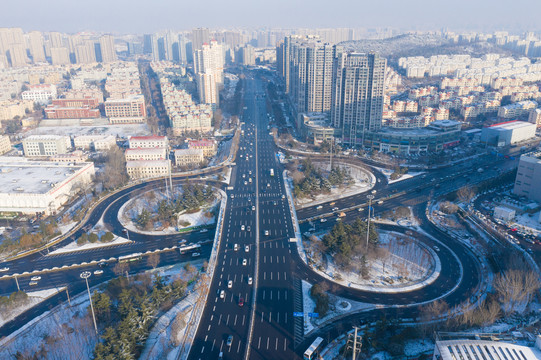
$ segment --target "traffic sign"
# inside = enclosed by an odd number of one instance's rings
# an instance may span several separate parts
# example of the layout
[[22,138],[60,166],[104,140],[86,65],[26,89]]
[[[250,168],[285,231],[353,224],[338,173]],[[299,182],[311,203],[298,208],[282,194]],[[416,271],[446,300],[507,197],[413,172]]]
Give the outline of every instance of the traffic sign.
[[308,313],[308,316],[313,318],[317,318],[319,317],[319,313]]
[[293,315],[295,317],[303,317],[304,315],[304,313],[302,312],[294,312]]

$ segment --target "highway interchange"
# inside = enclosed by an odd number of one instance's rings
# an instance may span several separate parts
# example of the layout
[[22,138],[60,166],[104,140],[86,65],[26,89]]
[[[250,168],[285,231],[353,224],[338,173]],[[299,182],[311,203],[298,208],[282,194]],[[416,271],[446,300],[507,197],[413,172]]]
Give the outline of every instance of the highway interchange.
[[[189,355],[189,359],[212,359],[221,356],[226,359],[298,359],[313,337],[303,338],[303,318],[293,317],[294,312],[302,311],[301,279],[315,283],[330,282],[310,269],[300,258],[296,243],[288,241],[295,233],[282,174],[283,167],[276,158],[277,148],[269,132],[264,82],[250,75],[245,80],[243,134],[232,171],[225,212],[214,275],[211,282],[206,305]],[[412,206],[424,232],[417,235],[429,246],[437,245],[441,250],[438,254],[442,264],[441,274],[434,283],[422,289],[400,294],[373,293],[336,285],[331,288],[336,295],[361,301],[396,306],[390,309],[355,315],[328,325],[316,333],[331,338],[354,322],[365,321],[385,313],[411,317],[416,315],[417,307],[396,307],[417,304],[443,296],[451,306],[468,299],[481,281],[480,262],[463,244],[437,229],[426,217],[425,210],[428,199],[444,194],[470,183],[476,183],[496,175],[496,169],[480,174],[474,171],[481,164],[494,164],[503,161],[486,156],[478,161],[429,172],[420,182],[418,177],[388,185],[385,176],[376,171],[376,200],[383,200],[382,204],[373,203],[376,215],[399,205]],[[209,258],[215,229],[205,232],[152,236],[130,232],[129,236],[133,243],[72,253],[50,255],[40,252],[1,264],[10,267],[10,273],[26,274],[18,276],[20,288],[27,291],[56,287],[68,287],[71,295],[84,291],[84,283],[78,276],[84,270],[95,271],[98,267],[96,262],[128,254],[169,248],[173,250],[161,252],[160,265],[190,260],[190,254],[181,255],[175,248],[183,238],[189,243],[200,243],[202,256]],[[329,229],[337,222],[332,207],[344,209],[346,223],[360,216],[366,218],[366,193],[335,200],[335,205],[310,206],[297,210],[301,234],[312,228],[319,230]],[[116,193],[98,205],[78,230],[54,248],[64,246],[78,237],[85,228],[95,226],[101,219],[115,235],[126,236],[117,216],[119,208],[129,199],[152,187],[163,187],[163,179],[136,185]],[[66,299],[65,293],[60,293],[0,328],[0,336],[7,335],[34,317]],[[5,295],[17,290],[14,277],[0,278],[0,294]],[[89,278],[91,286],[114,277],[112,259],[103,274]],[[32,270],[52,269],[56,271],[44,271],[37,286],[28,286]],[[131,265],[131,273],[149,268],[142,262]],[[407,229],[389,225],[379,225],[383,229],[403,232]],[[195,177],[173,179],[178,184],[188,181],[195,181]],[[512,167],[515,163],[505,160],[499,167]],[[90,264],[67,268],[61,266],[84,263]],[[226,186],[213,184],[225,190]]]

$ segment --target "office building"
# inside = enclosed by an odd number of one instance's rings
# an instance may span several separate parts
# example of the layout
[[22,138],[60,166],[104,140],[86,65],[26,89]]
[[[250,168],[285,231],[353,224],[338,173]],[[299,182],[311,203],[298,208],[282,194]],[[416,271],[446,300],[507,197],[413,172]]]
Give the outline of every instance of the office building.
[[24,100],[30,100],[43,105],[51,103],[53,99],[57,99],[57,90],[55,85],[45,84],[41,84],[39,85],[32,85],[28,86],[29,89],[21,93],[21,98]]
[[529,199],[541,203],[541,185],[538,179],[541,179],[541,152],[531,154],[521,155],[514,186],[513,193],[519,196],[524,196]]
[[51,156],[59,154],[65,154],[71,146],[71,141],[68,136],[50,135],[31,135],[23,140],[23,149],[25,157],[40,157]]
[[125,153],[125,157],[127,161],[134,160],[163,160],[167,159],[167,152],[166,148],[162,147],[156,147],[152,148],[132,148],[126,149]]
[[331,114],[331,121],[334,127],[340,130],[342,143],[355,146],[364,144],[364,140],[366,132],[374,132],[381,128],[382,123],[384,96],[384,87],[386,60],[377,54],[347,53],[337,49],[333,90],[333,94]]

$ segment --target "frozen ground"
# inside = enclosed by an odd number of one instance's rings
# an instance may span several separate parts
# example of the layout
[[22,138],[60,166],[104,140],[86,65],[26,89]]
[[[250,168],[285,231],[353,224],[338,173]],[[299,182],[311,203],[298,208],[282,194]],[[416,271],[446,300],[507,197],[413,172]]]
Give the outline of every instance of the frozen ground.
[[[432,250],[420,245],[417,241],[399,233],[380,231],[380,238],[381,246],[377,258],[368,262],[369,274],[366,278],[361,277],[358,269],[354,266],[348,271],[335,266],[332,257],[328,256],[311,268],[324,276],[342,285],[354,288],[379,292],[397,292],[410,291],[416,288],[422,287],[435,280],[439,274],[441,264]],[[309,257],[316,260],[311,246],[307,243],[306,247]],[[318,266],[322,265],[322,271]]]
[[[295,200],[297,208],[302,208],[307,206],[311,206],[337,199],[368,191],[375,185],[376,179],[374,175],[366,170],[352,166],[340,164],[342,167],[346,167],[350,172],[353,181],[351,185],[344,187],[332,187],[330,193],[316,195],[312,198],[296,198]],[[325,171],[329,171],[329,164],[316,163],[314,164]]]
[[[215,216],[208,216],[220,201],[219,196],[211,203],[201,208],[198,212],[192,213],[183,213],[178,216],[177,224],[172,224],[166,228],[159,222],[154,222],[154,230],[140,230],[133,221],[144,208],[154,214],[157,210],[159,201],[166,199],[166,194],[160,191],[151,190],[142,194],[136,198],[128,201],[120,208],[118,215],[118,219],[123,226],[131,231],[144,234],[173,234],[178,233],[178,230],[192,227],[215,224]],[[182,193],[182,185],[174,189],[175,192]],[[183,226],[179,225],[185,221],[190,225]]]
[[65,289],[66,288],[62,287],[31,292],[27,292],[28,297],[26,301],[19,306],[12,308],[8,310],[3,308],[0,313],[0,327],[6,323],[10,321],[25,311],[31,308],[46,299]]
[[388,181],[389,184],[412,178],[413,177],[424,174],[424,172],[409,172],[403,175],[399,178],[395,180],[391,180],[391,175],[394,171],[390,169],[381,168],[377,167],[373,167],[383,173],[386,177]]
[[541,224],[539,221],[541,212],[537,212],[530,215],[526,213],[519,215],[517,215],[514,221],[518,228],[525,231],[535,233],[533,234],[537,235],[541,234]]
[[99,248],[118,245],[129,243],[133,243],[134,242],[121,237],[116,237],[113,241],[106,243],[99,242],[93,243],[87,243],[81,246],[78,245],[76,241],[73,242],[63,247],[53,251],[49,255],[73,252],[91,249],[95,248]]

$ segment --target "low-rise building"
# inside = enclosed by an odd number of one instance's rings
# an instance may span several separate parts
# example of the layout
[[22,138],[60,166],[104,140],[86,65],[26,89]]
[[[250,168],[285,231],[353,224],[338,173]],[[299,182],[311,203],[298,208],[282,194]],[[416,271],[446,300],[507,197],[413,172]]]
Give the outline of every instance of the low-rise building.
[[434,351],[433,360],[446,360],[469,359],[494,359],[523,360],[540,360],[540,356],[537,356],[532,350],[532,348],[524,346],[498,341],[474,340],[464,340],[454,340],[436,341]]
[[520,121],[509,121],[507,122],[499,123],[482,129],[481,140],[483,142],[498,146],[506,146],[534,138],[536,133],[536,125],[528,122]]
[[505,221],[510,221],[514,219],[516,214],[515,210],[507,208],[507,207],[500,206],[496,206],[494,210],[494,217]]
[[5,135],[1,135],[3,136],[0,136],[0,155],[4,154],[8,152],[12,149],[10,140],[9,136]]
[[530,110],[537,108],[538,104],[534,101],[522,101],[520,102],[503,106],[498,110],[498,117],[502,119],[508,119],[517,118],[530,115]]
[[88,160],[88,158],[84,153],[84,152],[80,150],[76,150],[69,153],[63,154],[59,154],[51,157],[49,160],[53,162],[62,163],[80,163],[84,162]]
[[168,148],[169,144],[168,145],[168,140],[166,136],[133,136],[129,138],[129,148]]
[[95,151],[106,151],[117,146],[116,139],[116,137],[112,135],[107,135],[109,136],[102,137],[97,139],[93,141],[93,146]]
[[51,105],[44,110],[45,114],[48,119],[84,119],[97,118],[101,117],[99,109],[93,109],[85,105],[77,108],[73,107],[63,107]]
[[34,161],[25,161],[20,158],[0,158],[0,212],[32,214],[43,213],[47,215],[56,213],[60,207],[69,201],[81,187],[91,183],[95,173],[94,163],[68,164]]
[[143,95],[135,95],[127,98],[115,99],[109,99],[105,101],[105,113],[112,124],[139,123],[143,123],[146,116],[146,109]]
[[131,148],[127,149],[126,148],[125,157],[127,161],[134,160],[163,160],[167,158],[167,153],[165,148]]
[[167,176],[170,172],[171,165],[170,160],[131,160],[126,162],[126,169],[129,176],[132,180],[165,176]]
[[204,160],[204,154],[202,149],[178,149],[174,151],[175,162],[176,166],[180,166],[181,167],[201,164]]
[[71,141],[68,136],[50,135],[31,135],[23,140],[23,145],[24,155],[27,157],[38,157],[53,156],[59,154],[65,154],[71,146]]
[[57,98],[57,89],[55,85],[47,84],[41,84],[37,85],[32,85],[28,86],[29,89],[21,93],[21,98],[24,100],[30,100],[37,103],[44,105],[51,103],[52,100]]
[[199,149],[203,150],[203,153],[205,157],[212,157],[216,152],[217,148],[217,144],[215,140],[206,139],[202,139],[200,140],[190,140],[188,143],[188,148],[191,149]]
[[73,138],[74,146],[76,149],[91,150],[100,151],[104,151],[108,150],[116,145],[116,140],[115,136],[111,135],[81,135]]
[[302,134],[306,141],[315,145],[318,145],[325,141],[332,141],[336,133],[336,129],[330,125],[330,119],[325,113],[300,113],[298,116],[298,126]]
[[17,116],[21,117],[21,118],[25,116],[27,111],[33,111],[33,101],[29,100],[5,100],[0,103],[0,120],[10,120]]

